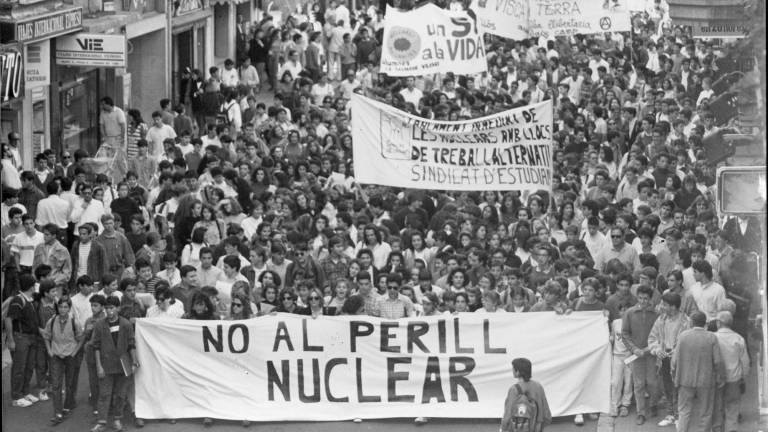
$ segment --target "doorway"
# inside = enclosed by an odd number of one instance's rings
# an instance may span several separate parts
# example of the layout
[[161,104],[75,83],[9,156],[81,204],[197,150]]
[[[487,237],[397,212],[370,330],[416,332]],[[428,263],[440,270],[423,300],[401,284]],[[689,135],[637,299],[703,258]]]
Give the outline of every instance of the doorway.
[[180,93],[182,88],[181,83],[182,73],[186,68],[195,69],[194,58],[194,28],[191,27],[173,35],[173,44],[174,52],[172,73],[173,79],[173,97],[174,103],[180,103],[183,99]]

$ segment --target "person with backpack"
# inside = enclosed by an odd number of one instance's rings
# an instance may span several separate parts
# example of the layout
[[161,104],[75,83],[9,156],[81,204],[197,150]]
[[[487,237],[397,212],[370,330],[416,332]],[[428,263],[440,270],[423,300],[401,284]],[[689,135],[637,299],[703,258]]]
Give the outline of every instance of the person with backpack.
[[532,375],[532,365],[530,360],[526,358],[515,358],[512,362],[514,376],[518,381],[509,390],[504,405],[504,411],[499,432],[540,432],[551,422],[552,418],[544,390],[540,383],[531,379]]
[[9,302],[7,312],[3,314],[6,328],[8,330],[6,343],[13,356],[13,360],[11,368],[11,393],[14,407],[28,407],[40,400],[30,392],[30,382],[35,369],[36,359],[35,355],[37,339],[40,325],[33,301],[34,290],[36,281],[31,274],[21,274],[19,278],[20,292]]
[[[51,375],[54,416],[51,420],[51,425],[56,425],[62,422],[75,405],[75,392],[73,379],[76,366],[75,355],[79,350],[84,340],[82,331],[78,330],[73,317],[70,313],[72,307],[72,303],[68,296],[60,297],[54,304],[55,315],[48,320],[44,327],[43,336],[45,347],[51,362],[50,367]],[[65,390],[66,400],[62,400],[62,386]]]

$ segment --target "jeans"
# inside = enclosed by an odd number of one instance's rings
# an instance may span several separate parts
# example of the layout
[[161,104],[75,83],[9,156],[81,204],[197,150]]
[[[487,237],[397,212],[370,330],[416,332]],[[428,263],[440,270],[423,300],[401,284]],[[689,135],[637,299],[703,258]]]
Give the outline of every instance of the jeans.
[[11,372],[11,394],[13,401],[25,397],[29,392],[30,383],[35,368],[37,335],[14,332],[13,336],[15,344],[15,349],[12,354],[12,358],[13,362]]
[[[709,431],[712,425],[715,387],[692,387],[680,386],[678,389],[678,408],[679,414],[678,427],[677,432]],[[698,418],[698,427],[694,426]]]
[[116,374],[108,374],[103,378],[99,378],[99,383],[100,389],[97,406],[99,413],[98,423],[103,423],[107,422],[109,412],[112,412],[115,420],[121,420],[126,400],[126,394],[128,383],[132,377],[127,377],[122,373]]
[[632,373],[630,367],[624,363],[624,359],[629,355],[623,355],[613,354],[612,361],[611,388],[611,402],[609,414],[613,416],[617,415],[618,408],[622,406],[629,407],[631,403],[632,395]]
[[678,400],[677,390],[674,384],[670,366],[671,366],[671,358],[663,358],[661,364],[659,371],[662,386],[662,390],[666,399],[667,407],[667,414],[677,417],[677,408]]
[[[54,414],[58,414],[62,412],[63,408],[71,409],[75,404],[75,384],[73,381],[75,374],[75,359],[73,356],[63,357],[53,356],[51,359],[51,369],[52,395],[54,410]],[[62,388],[63,386],[66,394],[66,400],[62,401]]]
[[714,405],[713,432],[734,432],[738,430],[738,417],[740,409],[741,396],[740,383],[737,381],[733,382],[728,382],[722,387],[717,389],[715,393]]
[[65,403],[64,409],[75,409],[75,397],[77,393],[78,381],[84,355],[84,349],[82,346],[79,351],[73,356],[73,370],[74,370],[72,378],[72,391],[73,397],[71,406]]
[[[631,363],[631,368],[634,387],[634,393],[637,405],[637,414],[643,416],[647,416],[646,410],[648,406],[655,407],[657,402],[658,394],[658,379],[655,365],[656,357],[647,354],[642,357],[640,357]],[[646,391],[650,395],[647,402],[645,396]]]
[[100,396],[101,388],[100,384],[100,380],[97,373],[96,363],[91,363],[86,360],[86,365],[88,370],[89,386],[90,395],[89,399],[89,403],[94,411],[98,409],[98,401]]
[[41,391],[48,391],[50,386],[50,359],[47,352],[44,341],[40,336],[37,339],[36,351],[35,372],[38,386]]

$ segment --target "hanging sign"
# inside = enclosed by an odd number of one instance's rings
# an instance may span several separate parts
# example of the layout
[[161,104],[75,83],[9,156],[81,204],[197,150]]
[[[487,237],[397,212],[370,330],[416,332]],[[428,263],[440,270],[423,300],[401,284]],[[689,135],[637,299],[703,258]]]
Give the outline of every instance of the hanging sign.
[[11,49],[6,51],[0,52],[0,102],[6,102],[21,97],[23,88],[23,65],[22,56],[20,52],[14,49]]
[[45,86],[50,85],[50,39],[32,44],[25,45],[24,67],[25,85],[27,89],[32,89]]
[[78,66],[89,66],[106,67],[125,68],[127,64],[127,44],[125,35],[111,35],[99,34],[78,33],[56,39],[56,61],[57,65]]

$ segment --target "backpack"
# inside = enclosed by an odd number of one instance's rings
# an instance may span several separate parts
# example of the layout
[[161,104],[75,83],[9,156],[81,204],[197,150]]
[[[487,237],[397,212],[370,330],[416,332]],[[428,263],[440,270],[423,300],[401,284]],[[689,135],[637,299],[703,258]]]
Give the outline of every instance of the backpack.
[[535,426],[537,414],[537,408],[535,403],[528,395],[527,391],[523,391],[522,387],[518,384],[514,384],[517,391],[517,396],[512,405],[511,421],[512,425],[512,431],[518,432],[532,432],[535,430]]
[[238,103],[233,100],[230,104],[226,106],[222,106],[222,107],[216,118],[217,125],[218,124],[229,126],[231,122],[230,123],[229,113],[232,108]]

